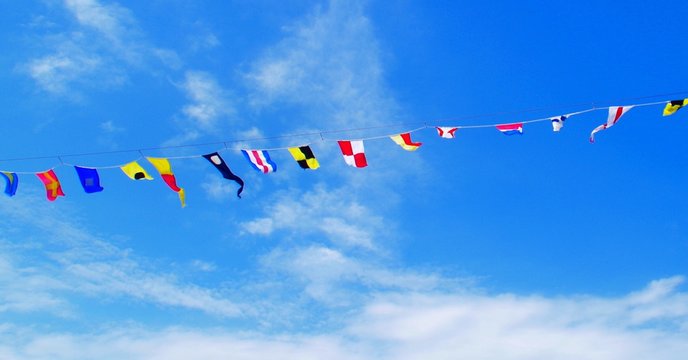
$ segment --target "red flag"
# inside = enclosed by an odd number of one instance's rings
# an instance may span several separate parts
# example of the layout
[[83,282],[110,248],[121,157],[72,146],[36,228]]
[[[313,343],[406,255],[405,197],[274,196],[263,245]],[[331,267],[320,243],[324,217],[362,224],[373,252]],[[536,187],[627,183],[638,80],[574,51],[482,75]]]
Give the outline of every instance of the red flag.
[[45,172],[36,174],[43,183],[46,189],[47,198],[50,202],[56,200],[58,196],[65,196],[62,190],[61,185],[56,175],[52,169]]

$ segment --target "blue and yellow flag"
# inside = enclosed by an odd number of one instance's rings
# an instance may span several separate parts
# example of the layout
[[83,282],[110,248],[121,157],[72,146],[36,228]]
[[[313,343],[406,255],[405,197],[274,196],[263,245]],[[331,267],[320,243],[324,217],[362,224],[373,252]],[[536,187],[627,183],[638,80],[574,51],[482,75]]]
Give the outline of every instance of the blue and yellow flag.
[[15,195],[17,190],[18,184],[18,177],[16,173],[6,172],[0,172],[0,176],[4,178],[6,182],[5,193],[6,195],[10,196],[10,197]]

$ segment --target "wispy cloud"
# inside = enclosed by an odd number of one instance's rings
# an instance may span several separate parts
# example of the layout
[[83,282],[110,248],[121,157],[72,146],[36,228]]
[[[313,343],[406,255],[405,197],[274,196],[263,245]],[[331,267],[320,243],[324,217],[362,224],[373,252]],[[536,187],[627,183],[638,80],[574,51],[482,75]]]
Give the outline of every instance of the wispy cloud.
[[265,55],[254,63],[252,70],[245,77],[255,90],[252,96],[252,103],[259,107],[282,103],[291,103],[314,109],[318,119],[316,125],[357,125],[388,121],[397,107],[384,86],[379,47],[375,39],[370,22],[363,14],[363,4],[358,1],[343,1],[335,0],[329,2],[327,9],[317,11],[302,22],[287,28],[288,36],[275,46],[266,51]]
[[347,247],[361,247],[366,249],[373,250],[377,247],[373,238],[381,235],[385,227],[380,216],[376,215],[368,208],[346,194],[346,189],[328,189],[322,184],[315,189],[294,196],[294,191],[284,194],[274,201],[265,210],[266,216],[242,223],[243,231],[249,234],[268,236],[277,231],[287,231],[291,234],[297,234],[301,237],[314,234],[318,236],[324,236],[334,244]]
[[[0,259],[0,282],[2,297],[5,301],[4,311],[16,311],[49,312],[60,314],[70,311],[69,300],[73,295],[113,298],[131,298],[154,304],[192,309],[223,317],[240,316],[242,311],[238,305],[226,299],[220,292],[180,281],[173,273],[160,271],[149,266],[128,251],[123,250],[98,237],[91,234],[68,218],[54,210],[34,205],[38,200],[34,196],[9,203],[0,203],[0,213],[11,214],[14,220],[11,229],[15,229],[19,223],[31,229],[31,237],[43,239],[43,245],[28,246],[32,243],[22,239],[23,234],[7,230],[4,246],[8,254],[15,254],[12,258],[7,255]],[[16,282],[17,278],[25,281]],[[4,281],[10,278],[14,281]]]
[[125,131],[126,130],[122,127],[117,126],[113,121],[109,120],[109,121],[102,122],[100,125],[100,128],[104,133],[109,134],[113,134],[120,133]]
[[96,0],[64,0],[63,7],[76,21],[76,25],[60,31],[51,23],[50,30],[51,34],[41,39],[39,43],[45,44],[46,54],[39,55],[18,66],[23,70],[45,91],[58,95],[74,98],[78,98],[82,87],[99,89],[122,85],[127,81],[129,68],[140,69],[151,63],[161,62],[170,67],[179,66],[180,61],[176,53],[168,49],[160,49],[150,44],[139,30],[137,22],[132,13],[126,8],[115,3],[105,4]]
[[216,130],[215,126],[218,119],[234,114],[235,111],[229,99],[225,90],[218,84],[216,79],[208,73],[197,71],[187,71],[184,82],[181,86],[190,102],[190,103],[184,106],[182,111],[189,119],[193,120],[196,126],[203,131],[211,131]]
[[[262,258],[261,262],[266,269],[276,270],[279,274],[290,275],[294,282],[287,282],[289,287],[304,288],[304,293],[313,299],[331,306],[346,306],[357,305],[364,301],[370,292],[394,290],[398,291],[417,290],[432,290],[442,284],[446,286],[450,284],[439,276],[431,274],[422,274],[402,269],[395,269],[370,261],[365,261],[359,258],[348,256],[336,249],[319,245],[310,246],[281,249],[276,249]],[[361,292],[361,287],[368,289]]]
[[[641,291],[614,298],[585,296],[561,297],[523,296],[508,294],[487,295],[472,292],[444,293],[408,291],[380,294],[368,302],[358,311],[351,313],[343,326],[317,334],[304,333],[272,334],[257,332],[244,333],[213,329],[170,328],[156,331],[138,327],[118,327],[91,334],[47,333],[10,326],[0,327],[0,355],[7,359],[114,359],[118,358],[137,359],[163,358],[172,360],[201,357],[205,359],[224,359],[230,352],[233,359],[295,358],[304,359],[495,359],[518,360],[543,359],[642,360],[646,359],[669,360],[683,359],[688,348],[688,308],[675,306],[688,302],[688,294],[677,289],[683,278],[677,277],[657,280]],[[638,322],[635,313],[653,314]]]

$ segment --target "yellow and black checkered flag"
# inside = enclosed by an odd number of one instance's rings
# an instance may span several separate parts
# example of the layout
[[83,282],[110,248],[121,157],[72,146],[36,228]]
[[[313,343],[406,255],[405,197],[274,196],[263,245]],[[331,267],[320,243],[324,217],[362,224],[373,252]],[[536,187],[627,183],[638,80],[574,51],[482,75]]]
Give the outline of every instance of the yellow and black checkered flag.
[[685,100],[675,100],[668,102],[663,112],[663,116],[668,116],[673,114],[678,111],[678,110],[684,106],[688,105],[688,99],[683,99]]
[[320,166],[318,162],[309,146],[305,146],[295,147],[288,149],[291,154],[297,162],[302,169],[316,169]]

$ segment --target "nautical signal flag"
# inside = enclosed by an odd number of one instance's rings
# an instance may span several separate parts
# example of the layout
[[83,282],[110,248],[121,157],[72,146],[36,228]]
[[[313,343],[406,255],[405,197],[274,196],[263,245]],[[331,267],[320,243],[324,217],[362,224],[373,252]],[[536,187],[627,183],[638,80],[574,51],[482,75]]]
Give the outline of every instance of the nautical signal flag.
[[241,199],[241,193],[244,187],[244,181],[239,177],[232,173],[232,172],[228,166],[216,151],[214,153],[203,155],[203,157],[212,163],[215,167],[222,175],[225,179],[232,180],[241,185],[237,192],[237,196]]
[[404,133],[398,135],[390,136],[391,139],[405,150],[410,151],[415,151],[423,144],[419,142],[414,142],[411,140],[410,133]]
[[598,132],[609,128],[616,124],[623,115],[634,107],[632,106],[614,106],[608,108],[608,118],[606,123],[599,126],[592,130],[589,140],[592,143],[594,143],[594,135]]
[[552,127],[554,132],[558,132],[563,128],[565,120],[569,117],[565,115],[560,116],[551,118]]
[[687,105],[688,105],[688,97],[687,99],[681,100],[675,100],[668,102],[663,112],[663,116],[667,116],[672,115],[678,111],[681,108]]
[[42,181],[46,189],[47,199],[50,201],[54,201],[60,196],[65,196],[62,190],[61,185],[56,175],[52,169],[41,173],[36,173],[37,177]]
[[127,176],[133,180],[153,180],[153,178],[139,165],[137,161],[133,161],[119,168],[127,175]]
[[171,166],[168,159],[164,158],[159,158],[147,157],[146,159],[153,165],[160,174],[163,180],[168,186],[169,188],[178,193],[182,208],[185,207],[185,194],[184,189],[179,187],[176,182],[176,178],[171,169]]
[[364,149],[363,140],[358,140],[356,141],[338,141],[341,150],[346,164],[353,167],[362,168],[367,166],[367,160],[365,156]]
[[10,197],[15,195],[18,187],[18,176],[16,173],[6,172],[0,172],[0,176],[4,178],[6,183],[5,189],[4,191],[6,195],[10,196]]
[[83,188],[86,193],[91,193],[100,192],[104,190],[100,185],[100,181],[98,173],[96,169],[74,166],[80,180],[81,184]]
[[271,160],[269,155],[267,151],[263,150],[241,150],[244,155],[247,159],[252,165],[255,169],[266,174],[268,173],[277,171],[277,165]]
[[523,133],[523,124],[521,123],[510,123],[512,124],[508,124],[496,125],[496,128],[501,132],[506,135],[522,135]]
[[436,127],[439,136],[443,138],[450,139],[456,138],[455,137],[455,132],[459,129],[456,127]]
[[319,164],[313,153],[311,149],[308,145],[303,146],[288,148],[288,150],[299,165],[303,169],[315,169],[319,168]]

